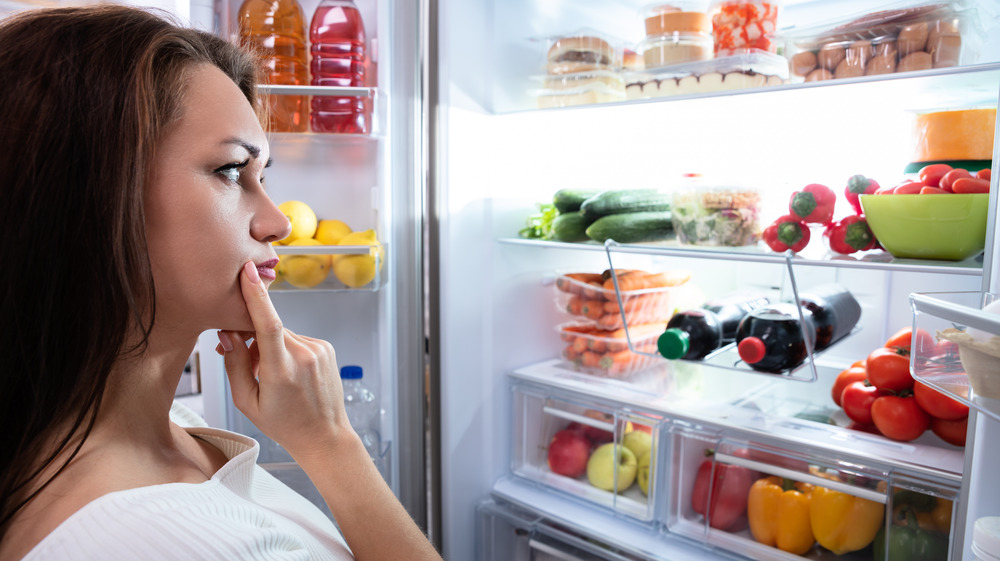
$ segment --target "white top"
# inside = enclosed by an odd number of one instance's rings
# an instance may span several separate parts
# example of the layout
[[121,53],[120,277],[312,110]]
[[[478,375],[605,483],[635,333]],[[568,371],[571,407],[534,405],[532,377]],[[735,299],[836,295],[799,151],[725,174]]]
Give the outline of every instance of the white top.
[[95,499],[69,517],[30,551],[24,561],[39,561],[99,559],[103,561],[128,560],[218,561],[223,560],[354,560],[353,556],[336,526],[322,511],[257,465],[259,446],[254,439],[227,431],[211,428],[191,410],[175,402],[170,412],[171,420],[187,429],[188,433],[217,446],[229,460],[207,481],[199,484],[171,483],[113,492]]

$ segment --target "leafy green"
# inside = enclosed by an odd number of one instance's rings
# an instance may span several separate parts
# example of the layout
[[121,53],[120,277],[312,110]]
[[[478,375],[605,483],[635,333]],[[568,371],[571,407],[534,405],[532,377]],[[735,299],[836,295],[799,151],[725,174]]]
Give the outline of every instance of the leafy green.
[[528,239],[538,239],[549,240],[553,239],[553,223],[558,213],[557,209],[553,204],[547,203],[538,203],[539,212],[528,216],[526,220],[526,226],[519,231],[519,236]]

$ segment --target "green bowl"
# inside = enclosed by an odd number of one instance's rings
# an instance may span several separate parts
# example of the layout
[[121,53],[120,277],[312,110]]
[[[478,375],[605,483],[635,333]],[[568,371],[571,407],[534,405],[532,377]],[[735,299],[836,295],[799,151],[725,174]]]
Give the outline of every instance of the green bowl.
[[985,248],[989,194],[910,194],[890,195],[860,195],[860,202],[870,228],[883,247],[894,257],[945,260],[963,260],[979,254]]

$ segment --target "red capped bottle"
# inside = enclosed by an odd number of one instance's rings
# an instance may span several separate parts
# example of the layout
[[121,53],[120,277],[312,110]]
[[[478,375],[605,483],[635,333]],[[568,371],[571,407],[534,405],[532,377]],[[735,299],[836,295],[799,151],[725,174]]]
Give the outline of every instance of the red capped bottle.
[[775,373],[783,373],[801,364],[808,355],[803,330],[811,340],[815,337],[815,330],[808,311],[802,311],[807,324],[804,330],[800,327],[798,306],[788,303],[777,303],[753,310],[740,323],[736,334],[737,348],[740,358],[752,368],[759,371]]
[[[365,87],[368,56],[366,49],[366,35],[360,12],[352,0],[322,0],[314,13],[310,27],[312,85],[319,86]],[[371,105],[366,98],[357,96],[340,96],[314,95],[311,102],[310,121],[312,131],[321,133],[366,134],[371,132]]]

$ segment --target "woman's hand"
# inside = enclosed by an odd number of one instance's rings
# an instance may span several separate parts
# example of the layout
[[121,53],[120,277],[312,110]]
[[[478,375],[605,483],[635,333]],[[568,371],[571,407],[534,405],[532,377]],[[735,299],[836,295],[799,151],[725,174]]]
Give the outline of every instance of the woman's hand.
[[283,446],[296,458],[328,454],[337,441],[349,436],[355,438],[344,408],[343,393],[334,349],[328,342],[296,334],[284,328],[271,302],[265,285],[261,282],[253,262],[247,262],[240,275],[241,290],[254,326],[254,332],[219,331],[220,344],[216,350],[222,354],[236,407],[269,437]]

